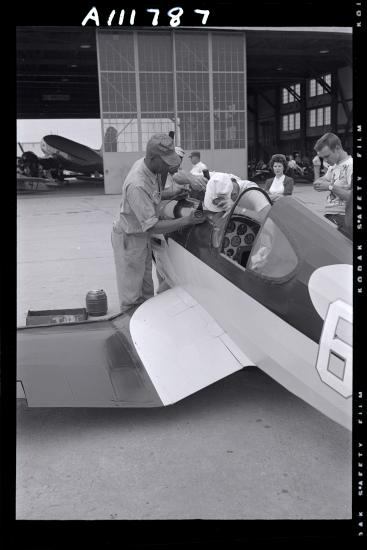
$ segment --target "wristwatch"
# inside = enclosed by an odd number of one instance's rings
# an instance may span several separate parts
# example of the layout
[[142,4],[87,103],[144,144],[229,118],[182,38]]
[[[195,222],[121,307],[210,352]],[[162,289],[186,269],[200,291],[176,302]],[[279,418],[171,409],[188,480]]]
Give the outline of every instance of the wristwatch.
[[328,187],[329,191],[333,191],[333,185],[330,184]]

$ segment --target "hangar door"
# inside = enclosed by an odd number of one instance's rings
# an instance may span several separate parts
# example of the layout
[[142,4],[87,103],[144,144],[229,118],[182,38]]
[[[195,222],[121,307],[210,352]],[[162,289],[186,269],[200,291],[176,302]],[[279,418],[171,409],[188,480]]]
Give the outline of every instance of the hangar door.
[[[97,30],[98,66],[104,147],[105,193],[120,193],[122,182],[133,162],[144,155],[147,141],[153,133],[175,131],[175,143],[188,151],[201,150],[202,160],[213,170],[230,172],[247,178],[247,133],[246,62],[245,33],[235,32],[151,31]],[[183,169],[191,169],[191,164],[187,156],[183,163]]]

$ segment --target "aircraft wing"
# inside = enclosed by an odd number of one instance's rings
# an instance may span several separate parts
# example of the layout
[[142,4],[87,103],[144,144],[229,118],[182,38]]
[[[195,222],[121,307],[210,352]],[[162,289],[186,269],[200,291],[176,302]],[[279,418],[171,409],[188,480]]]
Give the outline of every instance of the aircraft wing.
[[223,378],[253,363],[233,342],[228,335],[214,320],[201,305],[197,302],[181,287],[174,287],[144,303],[136,310],[130,321],[130,333],[136,350],[163,404],[168,405],[174,403]]

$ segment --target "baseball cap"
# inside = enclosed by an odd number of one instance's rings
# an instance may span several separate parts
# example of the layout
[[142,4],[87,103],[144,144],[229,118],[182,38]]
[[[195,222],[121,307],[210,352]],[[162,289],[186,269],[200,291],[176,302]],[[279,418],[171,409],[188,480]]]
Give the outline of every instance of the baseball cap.
[[146,147],[146,158],[150,159],[156,156],[160,157],[167,165],[172,166],[179,166],[181,161],[180,157],[175,151],[174,143],[171,137],[166,134],[154,134],[149,140]]
[[192,156],[196,156],[200,158],[200,152],[198,151],[194,151],[189,155],[190,159]]

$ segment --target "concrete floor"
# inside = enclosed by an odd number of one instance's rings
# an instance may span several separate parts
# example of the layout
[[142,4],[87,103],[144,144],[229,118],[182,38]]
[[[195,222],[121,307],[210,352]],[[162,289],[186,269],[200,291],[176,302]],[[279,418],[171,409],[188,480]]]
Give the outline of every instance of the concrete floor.
[[[190,519],[194,518],[249,519],[345,519],[351,517],[351,434],[288,392],[256,368],[248,368],[223,380],[169,408],[153,409],[29,409],[18,403],[17,458],[17,519]],[[103,195],[98,189],[58,190],[20,195],[18,199],[18,326],[24,325],[28,309],[51,309],[84,306],[87,290],[101,287],[107,292],[110,314],[118,312],[117,293],[110,237],[111,222],[118,209],[120,197]],[[312,186],[296,186],[295,196],[321,215],[325,194],[313,192]]]

